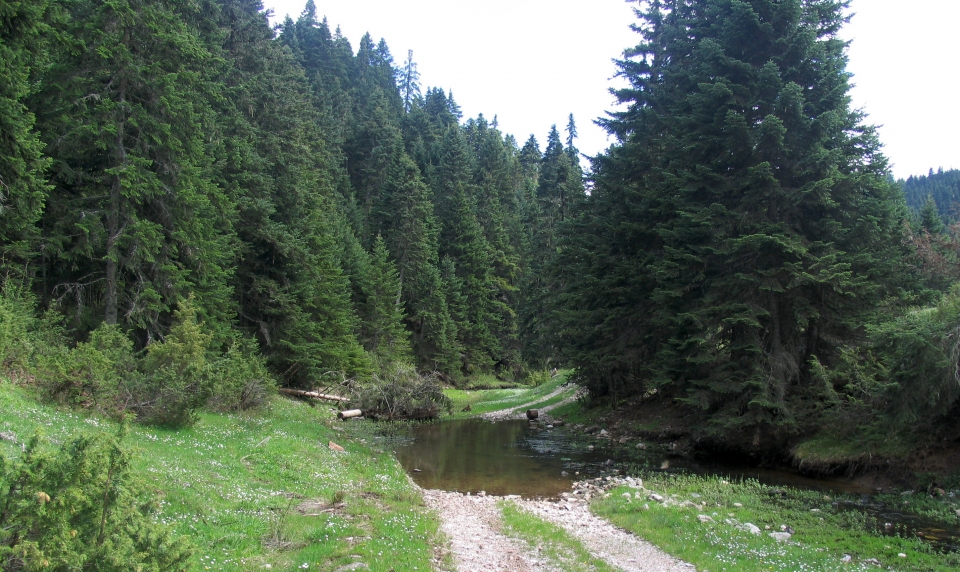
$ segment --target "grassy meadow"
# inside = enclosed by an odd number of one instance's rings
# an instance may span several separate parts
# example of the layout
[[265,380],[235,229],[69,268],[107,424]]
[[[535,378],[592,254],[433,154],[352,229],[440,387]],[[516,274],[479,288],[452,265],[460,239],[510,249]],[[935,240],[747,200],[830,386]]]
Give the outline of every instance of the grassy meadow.
[[[188,536],[194,547],[191,570],[329,570],[360,561],[376,572],[432,570],[438,525],[437,517],[424,507],[420,495],[390,453],[372,449],[356,424],[335,422],[335,412],[327,406],[274,397],[269,410],[247,414],[201,414],[198,423],[188,429],[170,430],[132,425],[125,444],[133,449],[133,471],[160,502],[159,518],[179,536]],[[52,446],[83,432],[116,430],[116,424],[88,414],[41,403],[27,389],[0,380],[0,431],[15,434],[19,443],[0,439],[0,452],[9,457],[18,455],[21,443],[38,431],[50,439]],[[343,447],[343,451],[331,450],[330,441]]]

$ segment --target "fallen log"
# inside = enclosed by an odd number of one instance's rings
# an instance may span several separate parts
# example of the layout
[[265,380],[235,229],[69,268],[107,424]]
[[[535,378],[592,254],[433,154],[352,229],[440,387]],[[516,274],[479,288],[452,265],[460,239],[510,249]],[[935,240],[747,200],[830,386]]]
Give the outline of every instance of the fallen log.
[[347,410],[338,412],[337,418],[341,420],[353,418],[362,416],[363,414],[362,410],[358,409],[351,410]]
[[282,388],[278,390],[282,393],[302,397],[339,402],[348,403],[351,399],[343,397],[311,391],[299,390],[295,389]]

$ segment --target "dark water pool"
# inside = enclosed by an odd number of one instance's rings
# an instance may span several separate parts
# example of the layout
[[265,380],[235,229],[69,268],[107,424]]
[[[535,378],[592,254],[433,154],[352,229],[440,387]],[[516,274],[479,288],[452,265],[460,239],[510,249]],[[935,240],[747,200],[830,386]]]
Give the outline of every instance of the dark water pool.
[[673,455],[667,447],[653,446],[638,450],[634,442],[623,445],[604,439],[591,438],[562,427],[549,428],[546,424],[532,424],[525,421],[501,421],[494,423],[477,419],[446,421],[413,426],[408,436],[393,441],[392,445],[401,464],[418,484],[423,488],[475,493],[482,491],[496,495],[518,495],[528,498],[551,498],[570,490],[572,481],[611,474],[626,467],[641,467],[653,470],[684,471],[733,479],[752,478],[770,486],[795,488],[859,496],[859,501],[841,503],[841,510],[858,510],[874,518],[880,533],[920,537],[945,550],[960,550],[960,528],[954,523],[944,523],[901,512],[894,506],[886,506],[876,501],[870,488],[849,481],[810,478],[787,471],[717,463],[699,463]]
[[396,446],[397,458],[418,484],[424,488],[476,493],[481,491],[497,495],[520,495],[526,497],[552,497],[569,490],[573,480],[600,475],[607,469],[608,454],[601,449],[589,450],[587,445],[577,440],[565,429],[532,426],[527,421],[502,421],[495,423],[479,420],[456,420],[417,426],[413,430],[413,438]]
[[410,438],[400,440],[394,447],[400,462],[417,483],[424,488],[530,497],[552,497],[569,490],[572,481],[609,474],[626,466],[637,466],[655,470],[678,471],[727,476],[734,479],[753,478],[765,484],[856,494],[869,494],[871,489],[848,481],[815,479],[786,471],[731,465],[698,463],[672,454],[666,448],[654,446],[641,450],[635,447],[636,442],[621,445],[606,439],[591,438],[562,427],[551,428],[544,424],[532,424],[525,421],[502,421],[495,423],[476,419],[425,424],[413,427]]

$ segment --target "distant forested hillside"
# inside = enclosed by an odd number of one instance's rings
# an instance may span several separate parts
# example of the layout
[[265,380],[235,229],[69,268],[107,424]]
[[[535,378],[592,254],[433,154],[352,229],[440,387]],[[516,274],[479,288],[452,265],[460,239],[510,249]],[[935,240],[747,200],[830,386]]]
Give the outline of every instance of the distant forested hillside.
[[311,0],[300,17],[272,28],[259,0],[70,1],[25,0],[0,14],[0,104],[2,188],[2,272],[7,282],[29,284],[42,306],[60,314],[69,336],[80,341],[102,325],[118,325],[141,349],[168,336],[179,304],[192,295],[198,318],[217,344],[228,346],[236,336],[255,338],[273,372],[287,385],[310,386],[328,374],[366,378],[387,362],[412,362],[423,370],[436,370],[451,379],[482,372],[522,378],[525,364],[545,360],[538,339],[540,308],[528,293],[541,295],[540,270],[566,209],[584,194],[572,116],[566,139],[554,128],[542,148],[533,135],[521,145],[486,116],[464,119],[451,91],[421,85],[412,52],[397,60],[385,42],[366,34],[355,47],[322,17]]
[[935,173],[932,168],[927,176],[912,176],[901,182],[908,206],[918,212],[922,210],[927,201],[928,197],[932,198],[941,217],[945,220],[958,221],[958,209],[960,209],[960,170],[948,170],[938,169]]

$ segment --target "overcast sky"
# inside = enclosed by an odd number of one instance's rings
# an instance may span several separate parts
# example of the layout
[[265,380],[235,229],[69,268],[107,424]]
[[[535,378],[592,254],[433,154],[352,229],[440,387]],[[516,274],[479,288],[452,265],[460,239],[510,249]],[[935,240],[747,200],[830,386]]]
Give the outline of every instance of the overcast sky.
[[[376,40],[385,39],[399,66],[411,48],[424,85],[451,89],[466,117],[497,116],[502,131],[513,134],[521,145],[532,132],[543,146],[552,123],[563,131],[569,114],[574,113],[579,133],[578,148],[585,153],[597,154],[613,142],[592,121],[614,107],[609,91],[616,70],[611,61],[639,39],[627,26],[635,20],[631,5],[623,0],[487,0],[476,3],[453,0],[342,0],[335,2],[316,0],[319,15],[326,15],[332,28],[338,26],[355,48],[366,31]],[[853,20],[843,34],[852,41],[848,70],[854,74],[853,104],[869,113],[868,122],[881,125],[880,136],[897,178],[926,173],[931,168],[960,168],[960,44],[960,34],[955,31],[960,18],[960,0],[912,0],[908,11],[901,0],[852,0]],[[275,9],[275,21],[289,14],[296,20],[307,0],[264,0],[266,7]]]

